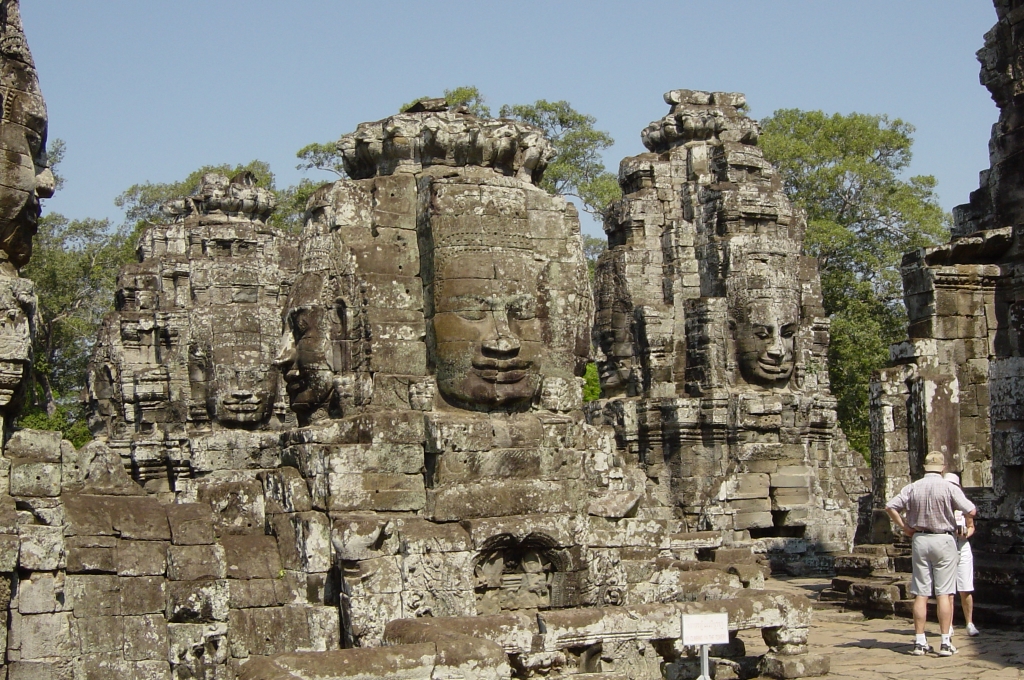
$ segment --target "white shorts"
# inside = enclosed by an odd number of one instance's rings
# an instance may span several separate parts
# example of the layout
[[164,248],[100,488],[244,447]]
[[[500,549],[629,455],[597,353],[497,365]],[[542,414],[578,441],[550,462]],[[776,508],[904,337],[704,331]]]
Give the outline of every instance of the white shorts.
[[957,592],[973,592],[974,588],[974,577],[973,554],[971,546],[968,540],[958,540],[957,542],[959,549],[959,562],[957,570],[956,585]]

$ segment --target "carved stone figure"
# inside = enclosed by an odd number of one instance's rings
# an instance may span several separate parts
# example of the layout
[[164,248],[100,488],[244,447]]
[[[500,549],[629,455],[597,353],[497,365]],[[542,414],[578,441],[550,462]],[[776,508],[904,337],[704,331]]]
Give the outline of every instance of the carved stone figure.
[[[17,431],[7,446],[10,496],[0,495],[0,548],[0,569],[13,583],[7,656],[11,677],[80,675],[248,679],[321,674],[343,677],[451,675],[479,680],[603,673],[647,680],[683,674],[685,650],[678,644],[680,614],[727,611],[733,629],[760,628],[770,650],[761,661],[766,673],[788,677],[825,672],[828,658],[806,653],[811,607],[805,598],[764,591],[764,567],[732,531],[693,533],[659,501],[660,488],[628,446],[617,449],[613,429],[584,422],[580,376],[588,359],[592,301],[575,208],[535,186],[550,151],[539,131],[512,121],[483,121],[436,100],[358,130],[340,142],[354,176],[314,191],[297,249],[265,222],[273,201],[247,177],[207,176],[193,196],[166,205],[171,222],[146,230],[137,262],[121,271],[116,311],[106,319],[89,372],[97,440],[78,452],[54,433]],[[713,307],[719,331],[735,316],[755,334],[786,327],[745,303]],[[785,337],[750,348],[755,365],[780,373],[787,362]],[[754,297],[776,316],[790,313],[767,289]],[[736,346],[731,345],[726,362],[738,377]],[[630,337],[652,337],[646,325]],[[698,549],[715,560],[697,562]]]
[[746,382],[772,388],[783,388],[788,384],[793,373],[796,357],[795,339],[799,326],[799,308],[797,302],[761,298],[743,302],[734,309],[735,322],[732,328],[736,344],[740,371]]
[[[171,484],[199,472],[262,467],[276,442],[240,433],[275,430],[290,421],[277,370],[273,365],[283,304],[294,269],[295,252],[278,231],[264,222],[274,208],[274,195],[257,185],[248,172],[233,178],[213,174],[204,176],[193,196],[168,202],[162,210],[174,221],[148,229],[139,245],[140,262],[125,269],[119,279],[118,310],[106,318],[90,369],[89,391],[94,413],[94,431],[119,451],[137,479]],[[236,432],[233,454],[222,449],[230,435],[203,436],[224,430]],[[215,453],[206,445],[218,440]]]
[[680,512],[690,528],[741,531],[769,552],[776,567],[829,568],[831,555],[850,548],[866,484],[859,455],[849,450],[838,428],[827,373],[828,321],[823,312],[816,263],[803,253],[804,218],[789,205],[778,176],[757,147],[758,125],[743,114],[743,94],[673,90],[664,96],[672,111],[643,130],[642,139],[651,152],[623,160],[619,172],[624,198],[609,209],[605,225],[610,247],[597,264],[595,341],[603,355],[600,374],[604,400],[590,409],[593,420],[616,425],[617,439],[640,458],[660,505]]
[[0,276],[0,343],[0,411],[5,425],[9,425],[12,417],[16,414],[24,398],[25,381],[31,369],[32,355],[32,333],[36,312],[36,298],[32,282],[25,279]]
[[18,0],[3,0],[0,4],[0,94],[3,104],[0,128],[0,232],[0,314],[4,314],[0,330],[0,414],[4,428],[9,428],[22,405],[24,389],[32,363],[31,330],[36,316],[36,300],[32,282],[19,279],[17,270],[28,263],[40,213],[40,200],[51,197],[54,190],[54,180],[46,159],[47,115],[34,64],[24,35]]
[[0,131],[4,153],[0,161],[0,178],[4,199],[0,205],[0,271],[9,276],[16,275],[16,270],[28,263],[32,252],[32,238],[36,232],[41,200],[51,197],[54,190],[54,180],[46,159],[47,116],[34,64],[24,35],[18,0],[5,0],[0,6],[0,93],[3,98],[3,110]]

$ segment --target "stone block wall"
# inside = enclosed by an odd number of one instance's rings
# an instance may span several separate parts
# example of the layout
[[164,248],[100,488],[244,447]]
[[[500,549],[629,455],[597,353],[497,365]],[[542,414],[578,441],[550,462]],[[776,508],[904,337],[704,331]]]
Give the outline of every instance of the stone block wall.
[[978,528],[972,543],[976,559],[977,597],[1003,604],[1024,602],[1024,514],[1022,510],[1021,399],[1020,341],[1021,261],[1020,231],[1022,222],[1019,104],[1016,97],[1022,80],[1021,3],[1014,0],[996,0],[997,24],[985,37],[985,45],[978,53],[982,81],[1001,110],[989,144],[991,167],[981,173],[981,185],[966,204],[956,207],[950,243],[905,254],[902,271],[909,325],[907,341],[891,347],[892,366],[876,374],[871,387],[871,410],[875,516],[873,540],[891,540],[890,525],[880,509],[901,487],[922,474],[921,461],[930,450],[944,452],[950,469],[959,473],[966,492],[979,505]]
[[618,445],[636,456],[647,476],[653,502],[643,512],[682,518],[690,529],[727,531],[756,539],[780,568],[786,564],[828,569],[830,554],[850,547],[867,488],[865,468],[838,428],[827,376],[828,322],[823,313],[816,263],[803,254],[804,221],[785,198],[779,177],[757,147],[758,125],[743,114],[746,99],[740,94],[673,90],[664,96],[672,111],[643,130],[642,138],[650,152],[623,160],[618,174],[624,197],[610,208],[605,224],[609,247],[597,266],[595,341],[602,353],[599,361],[603,401],[591,409],[592,420],[615,425]]

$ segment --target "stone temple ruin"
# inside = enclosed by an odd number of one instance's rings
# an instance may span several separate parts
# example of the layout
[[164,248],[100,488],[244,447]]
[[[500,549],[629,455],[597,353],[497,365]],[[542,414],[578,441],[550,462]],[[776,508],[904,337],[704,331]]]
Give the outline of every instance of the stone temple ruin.
[[[40,203],[54,188],[45,160],[46,113],[14,0],[0,0],[4,156],[0,161],[0,295],[8,310],[0,340],[0,407],[4,428],[0,481],[0,600],[7,612],[0,678],[274,679],[329,678],[695,678],[694,649],[681,646],[681,614],[728,612],[732,643],[714,647],[718,677],[799,677],[826,674],[829,659],[808,652],[809,600],[771,590],[770,571],[826,571],[850,562],[854,536],[886,542],[888,525],[871,515],[868,472],[837,426],[826,361],[829,337],[814,260],[803,254],[804,223],[757,146],[758,129],[741,94],[674,90],[664,96],[671,110],[640,135],[648,152],[622,161],[619,178],[624,197],[610,208],[605,225],[609,247],[590,282],[575,207],[538,187],[553,150],[539,129],[516,121],[483,119],[434,99],[358,129],[338,142],[348,177],[316,190],[297,240],[267,225],[274,197],[247,177],[206,176],[193,195],[166,204],[166,220],[143,234],[136,262],[121,271],[115,309],[103,323],[87,381],[95,441],[77,450],[56,433],[14,428],[29,371],[36,296],[16,270],[28,261]],[[903,261],[911,335],[873,387],[873,487],[875,504],[911,478],[926,450],[945,450],[981,507],[978,538],[979,594],[1000,592],[1020,605],[1021,487],[1018,423],[1016,108],[1019,50],[1012,41],[1017,3],[996,2],[1000,18],[983,51],[983,77],[1003,111],[993,134],[993,166],[958,217],[953,242]],[[584,405],[579,375],[596,353],[603,398]],[[738,631],[758,628],[770,652],[748,657]]]
[[823,312],[816,261],[803,254],[804,218],[790,206],[777,174],[757,148],[758,125],[743,115],[743,95],[675,90],[664,95],[672,111],[642,131],[647,153],[623,160],[619,175],[624,197],[612,207],[605,224],[610,246],[597,266],[595,340],[604,356],[599,364],[604,400],[594,405],[597,417],[615,426],[617,443],[636,457],[646,476],[650,501],[664,512],[680,511],[687,529],[721,531],[752,540],[778,569],[830,568],[829,553],[849,549],[858,523],[859,505],[868,492],[862,458],[848,447],[836,423],[835,402],[829,391],[827,367],[828,321]]
[[88,379],[96,440],[77,451],[55,433],[9,429],[4,451],[8,495],[3,495],[7,677],[263,678],[356,677],[684,677],[696,662],[680,642],[681,613],[728,612],[731,630],[760,629],[771,653],[747,658],[741,638],[715,650],[721,675],[815,676],[827,671],[827,659],[807,652],[810,601],[767,589],[760,547],[735,525],[695,523],[637,446],[619,446],[615,431],[598,421],[639,397],[603,402],[594,424],[584,417],[580,377],[590,355],[593,303],[575,208],[535,186],[552,154],[540,130],[509,120],[483,120],[429,99],[401,114],[362,126],[339,141],[349,178],[324,186],[312,196],[297,250],[264,222],[273,203],[248,177],[206,176],[195,195],[167,204],[168,221],[144,233],[137,262],[121,272],[116,309],[104,323]]
[[[1015,0],[996,0],[997,24],[985,37],[985,45],[978,53],[982,81],[1001,111],[989,143],[991,168],[981,173],[981,187],[971,194],[969,203],[956,207],[950,243],[905,254],[901,269],[909,324],[907,340],[891,347],[892,366],[878,373],[871,387],[871,410],[874,513],[871,540],[882,545],[894,540],[882,507],[902,486],[921,475],[924,456],[931,451],[943,451],[951,470],[960,471],[964,490],[980,508],[974,539],[976,598],[1007,606],[1019,613],[1024,602],[1024,390],[1020,313],[1024,278],[1021,231],[1024,220],[1021,185],[1024,175],[1020,152],[1022,65],[1024,50],[1019,36],[1022,3]],[[883,562],[874,566],[876,576],[887,577],[883,552]]]
[[279,430],[295,425],[274,361],[280,334],[281,314],[296,265],[297,250],[282,233],[264,222],[275,206],[273,192],[254,186],[252,176],[233,178],[207,174],[194,197],[168,203],[163,210],[173,221],[147,229],[138,246],[139,261],[120,272],[115,313],[105,318],[87,381],[95,434],[120,455],[133,478],[155,493],[183,492],[195,477],[226,476],[252,468],[279,466]]

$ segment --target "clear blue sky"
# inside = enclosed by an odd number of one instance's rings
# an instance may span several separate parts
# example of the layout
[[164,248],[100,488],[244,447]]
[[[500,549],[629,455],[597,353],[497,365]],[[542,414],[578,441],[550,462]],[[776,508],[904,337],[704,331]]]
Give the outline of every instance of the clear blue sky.
[[478,85],[495,111],[502,104],[561,98],[593,116],[617,141],[604,157],[613,172],[622,157],[642,152],[639,130],[668,111],[661,93],[674,88],[745,91],[754,117],[762,118],[780,107],[888,114],[916,125],[913,174],[935,174],[944,208],[965,202],[987,164],[987,140],[998,111],[978,81],[977,51],[996,17],[988,0],[858,0],[854,2],[752,1],[553,2],[549,0],[446,2],[207,0],[144,1],[22,0],[24,21],[50,114],[50,136],[65,139],[68,150],[62,169],[68,185],[43,208],[70,216],[121,219],[112,199],[133,183],[177,181],[202,164],[269,161],[281,187],[299,181],[294,153],[308,142],[333,140],[362,122],[390,116],[404,102],[460,85]]

